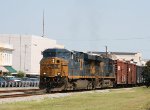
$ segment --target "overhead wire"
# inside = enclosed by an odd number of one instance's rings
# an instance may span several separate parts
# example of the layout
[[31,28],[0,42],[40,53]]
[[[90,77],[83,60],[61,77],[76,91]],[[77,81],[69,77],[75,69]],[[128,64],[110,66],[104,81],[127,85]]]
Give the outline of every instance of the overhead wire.
[[150,37],[143,37],[145,38],[141,37],[132,37],[134,38],[130,37],[132,38],[104,38],[96,39],[98,38],[92,39],[85,38],[87,39],[83,38],[82,40],[81,38],[79,39],[75,38],[74,40],[74,38],[70,39],[71,38],[59,39],[56,40],[64,40],[77,41],[97,41],[108,40],[106,41],[111,40],[141,40],[150,39]]

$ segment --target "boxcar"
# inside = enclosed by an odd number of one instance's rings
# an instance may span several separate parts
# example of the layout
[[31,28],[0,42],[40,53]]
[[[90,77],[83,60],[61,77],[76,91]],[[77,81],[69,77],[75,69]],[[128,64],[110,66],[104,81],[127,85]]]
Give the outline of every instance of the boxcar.
[[132,63],[128,62],[127,67],[127,75],[128,83],[127,84],[131,85],[135,85],[136,83],[136,65]]
[[144,82],[143,75],[142,77],[143,68],[145,67],[141,66],[136,66],[137,79],[137,83],[138,85],[142,85]]
[[123,85],[127,84],[128,79],[127,78],[127,62],[118,60],[114,61],[115,63],[115,67],[116,81],[117,86],[118,85],[122,85],[123,83]]

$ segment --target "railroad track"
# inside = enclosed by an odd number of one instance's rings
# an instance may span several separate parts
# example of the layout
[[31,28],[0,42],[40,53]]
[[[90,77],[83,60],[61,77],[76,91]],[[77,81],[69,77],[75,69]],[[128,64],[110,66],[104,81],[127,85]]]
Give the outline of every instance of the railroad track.
[[[32,96],[35,95],[35,94],[11,94],[11,95],[2,95],[0,96],[0,100],[2,98],[26,97],[26,96]],[[37,94],[36,94],[37,95]]]
[[[46,94],[46,91],[45,90],[35,89],[21,89],[19,90],[1,90],[0,93],[0,99],[9,98],[22,97],[33,96],[38,95],[42,95]],[[78,90],[74,91],[62,91],[52,92],[48,94],[62,93],[68,93],[77,92],[75,93],[80,92],[92,91],[94,90]],[[107,90],[105,89],[95,89],[98,90]],[[113,88],[114,89],[121,89],[119,88]],[[111,88],[109,88],[109,89],[113,89]]]
[[44,90],[36,89],[22,89],[20,90],[4,90],[0,91],[0,99],[6,98],[10,98],[21,97],[31,96],[36,95],[40,95],[44,94]]
[[0,90],[0,94],[3,93],[7,93],[18,92],[22,92],[35,91],[39,91],[41,89],[19,89],[13,90],[9,89],[11,90]]

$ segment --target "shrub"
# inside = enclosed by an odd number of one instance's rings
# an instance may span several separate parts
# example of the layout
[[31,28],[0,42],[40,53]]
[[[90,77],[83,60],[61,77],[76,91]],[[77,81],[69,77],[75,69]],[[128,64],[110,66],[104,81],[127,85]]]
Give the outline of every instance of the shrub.
[[17,73],[17,77],[20,77],[21,78],[25,76],[25,72],[22,71],[18,71]]
[[150,62],[149,60],[146,64],[145,68],[144,66],[144,71],[142,73],[145,83],[145,84],[148,88],[150,85]]

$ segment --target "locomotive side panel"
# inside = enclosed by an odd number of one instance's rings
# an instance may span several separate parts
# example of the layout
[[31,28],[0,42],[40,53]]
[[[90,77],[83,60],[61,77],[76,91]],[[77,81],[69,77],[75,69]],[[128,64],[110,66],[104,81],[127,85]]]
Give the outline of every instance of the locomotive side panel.
[[103,59],[104,63],[104,77],[109,78],[115,78],[115,74],[114,67],[113,60],[112,60],[108,58],[105,58]]
[[73,60],[69,60],[69,65],[68,66],[69,72],[68,70],[69,74],[68,72],[69,76],[68,74],[69,78],[74,79],[81,77],[80,76],[80,66],[79,62],[77,62]]
[[102,87],[112,87],[114,85],[115,81],[115,74],[113,60],[112,60],[108,58],[101,58],[101,61],[99,63],[99,80]]

